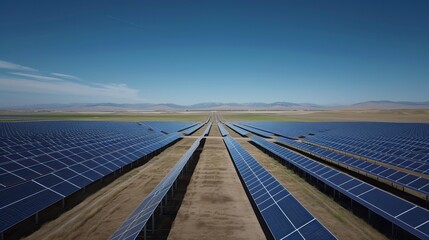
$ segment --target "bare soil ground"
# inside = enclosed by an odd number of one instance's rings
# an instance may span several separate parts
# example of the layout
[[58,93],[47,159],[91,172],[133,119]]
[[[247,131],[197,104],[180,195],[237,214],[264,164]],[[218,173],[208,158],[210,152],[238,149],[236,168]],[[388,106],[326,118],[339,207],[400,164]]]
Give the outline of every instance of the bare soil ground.
[[[244,190],[225,146],[221,138],[207,138],[205,145],[181,206],[172,227],[171,231],[169,235],[169,239],[266,239]],[[215,124],[210,135],[214,136],[221,135]]]
[[107,239],[124,221],[128,216],[165,176],[179,159],[189,148],[196,139],[188,139],[183,139],[171,146],[142,166],[131,171],[125,174],[87,198],[79,204],[70,210],[64,213],[56,219],[43,225],[40,229],[24,239]]
[[247,141],[242,140],[238,140],[243,147],[267,170],[309,211],[339,239],[356,240],[360,239],[364,240],[371,239],[388,239],[363,220],[359,218],[349,211],[341,206],[326,195],[308,183],[303,179],[283,165],[260,150]]

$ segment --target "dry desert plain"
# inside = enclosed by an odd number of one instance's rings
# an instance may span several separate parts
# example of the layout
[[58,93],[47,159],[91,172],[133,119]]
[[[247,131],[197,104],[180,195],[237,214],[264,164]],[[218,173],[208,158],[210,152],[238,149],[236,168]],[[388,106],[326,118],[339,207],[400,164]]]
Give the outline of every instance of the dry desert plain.
[[[217,127],[214,123],[205,143],[182,202],[172,225],[168,238],[173,239],[264,239],[265,236],[242,185]],[[196,132],[175,143],[143,165],[126,173],[86,198],[74,207],[48,223],[24,239],[106,239],[122,224],[127,217],[168,172],[192,144],[196,136],[200,136],[207,126],[207,124]],[[243,147],[285,187],[291,192],[293,196],[336,236],[340,239],[385,239],[385,237],[365,221],[357,217],[296,174],[248,142],[248,138],[240,136],[231,129],[227,128],[231,136],[237,139]],[[292,112],[227,112],[217,113],[224,121],[243,120],[291,121],[376,121],[399,122],[429,122],[429,110],[358,111],[354,111]],[[84,113],[40,114],[35,117],[41,120],[104,120],[127,121],[163,120],[202,121],[208,118],[210,112],[198,112],[194,113],[159,113],[126,115],[101,113]],[[32,115],[19,114],[20,121]]]

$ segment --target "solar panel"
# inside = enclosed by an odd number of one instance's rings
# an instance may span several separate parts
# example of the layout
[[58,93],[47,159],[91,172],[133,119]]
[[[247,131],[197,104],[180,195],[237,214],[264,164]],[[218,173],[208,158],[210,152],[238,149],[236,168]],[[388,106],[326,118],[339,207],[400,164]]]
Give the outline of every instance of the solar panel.
[[275,122],[235,122],[248,130],[255,129],[268,132],[288,138],[298,139],[300,137],[305,137],[306,141],[357,156],[366,158],[369,160],[374,160],[420,173],[429,174],[429,126],[425,124],[397,123],[390,123],[360,122],[356,123],[336,122],[311,123],[285,122],[281,123]]
[[312,137],[308,139],[307,138],[306,142],[330,148],[331,149],[359,156],[359,157],[363,157],[369,160],[374,160],[394,166],[420,173],[429,174],[429,164],[425,160],[417,159],[411,159],[407,156],[415,156],[423,157],[427,154],[414,155],[410,154],[405,154],[406,156],[401,155],[402,151],[392,151],[383,147],[379,147],[375,148],[373,146],[363,145],[359,144],[360,140],[345,140],[341,137]]
[[237,123],[232,123],[233,125],[242,129],[244,129],[255,134],[265,137],[269,138],[273,136],[273,133],[268,132],[263,130],[246,125],[241,124]]
[[[0,214],[2,218],[0,222],[0,233],[31,216],[96,181],[112,173],[116,170],[164,147],[182,137],[179,133],[165,135],[134,123],[88,122],[69,122],[65,122],[5,123],[0,123],[1,127],[0,134],[3,152],[9,152],[2,159],[0,163]],[[20,144],[39,147],[31,150],[14,147]],[[3,216],[9,216],[10,214],[14,215],[3,222]],[[33,204],[27,204],[31,200]],[[26,154],[19,154],[26,151]]]
[[203,134],[204,136],[208,136],[212,125],[212,122],[209,122],[209,123]]
[[204,123],[200,123],[198,124],[197,124],[184,130],[183,131],[184,134],[186,135],[190,135],[199,129],[206,124]]
[[220,122],[217,122],[218,127],[220,131],[222,137],[227,136],[229,133],[228,132],[223,126]]
[[186,129],[194,126],[200,123],[195,122],[188,122],[170,121],[145,121],[143,123],[149,126],[154,129],[156,129],[167,134],[182,131]]
[[[396,225],[413,235],[419,238],[425,239],[429,239],[429,211],[418,206],[375,187],[338,171],[323,165],[288,149],[267,141],[259,137],[253,136],[252,141],[256,144],[282,159],[323,182],[327,185],[335,189],[379,215],[383,218]],[[406,221],[410,216],[411,213],[418,213],[418,220]]]
[[227,126],[239,134],[243,136],[247,136],[246,135],[251,133],[241,128],[237,127],[230,123],[225,123]]
[[262,216],[274,239],[336,239],[333,235],[298,202],[278,181],[255,160],[247,151],[243,149],[239,143],[229,136],[224,138],[225,143],[236,167],[246,187]]
[[176,164],[164,178],[133,212],[125,221],[115,232],[109,239],[137,239],[140,233],[144,228],[146,224],[155,211],[158,206],[171,188],[181,172],[182,172],[185,166],[200,144],[203,137],[203,135],[196,140],[193,144]]
[[[348,156],[344,156],[343,154],[337,153],[311,145],[289,139],[283,138],[277,138],[276,140],[289,146],[300,150],[329,161],[335,161],[335,162],[354,167],[358,169],[362,172],[368,173],[395,183],[403,187],[411,189],[429,196],[429,190],[424,187],[429,187],[429,179],[424,178],[420,177],[397,170],[392,169],[362,160]],[[405,184],[400,180],[405,178],[408,179],[407,183]]]

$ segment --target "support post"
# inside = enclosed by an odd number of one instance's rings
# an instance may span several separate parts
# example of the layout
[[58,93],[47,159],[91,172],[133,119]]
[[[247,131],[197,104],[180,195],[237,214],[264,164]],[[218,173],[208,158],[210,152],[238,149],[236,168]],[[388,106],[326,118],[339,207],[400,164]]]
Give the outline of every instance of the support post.
[[426,195],[426,208],[428,208],[429,206],[428,195]]
[[154,236],[155,228],[155,215],[152,215],[152,236]]

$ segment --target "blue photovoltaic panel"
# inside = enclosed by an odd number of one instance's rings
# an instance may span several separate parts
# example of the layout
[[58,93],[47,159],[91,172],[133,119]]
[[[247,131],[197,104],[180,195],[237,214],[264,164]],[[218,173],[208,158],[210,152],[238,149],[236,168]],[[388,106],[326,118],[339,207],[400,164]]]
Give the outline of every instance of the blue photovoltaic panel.
[[237,127],[230,123],[225,123],[227,126],[239,134],[243,136],[245,136],[249,134],[251,133],[241,128]]
[[156,130],[161,131],[167,134],[181,131],[194,126],[198,124],[197,122],[187,122],[167,121],[146,121],[142,123],[145,124]]
[[[289,146],[300,150],[323,159],[325,159],[350,166],[359,169],[359,171],[375,175],[376,176],[390,181],[403,187],[411,189],[429,196],[429,179],[402,172],[402,171],[392,169],[362,160],[341,154],[337,153],[315,146],[285,138],[277,138],[277,141],[285,144]],[[403,181],[406,179],[406,182]]]
[[429,174],[429,125],[416,123],[391,123],[369,122],[318,122],[314,123],[296,122],[233,122],[236,124],[272,133],[283,137],[296,139],[299,137],[304,137],[305,141],[342,152],[355,155],[359,157],[382,162],[391,165],[420,173]]
[[255,134],[265,137],[269,138],[273,136],[274,134],[260,129],[245,125],[244,125],[237,123],[232,123],[233,125],[242,129],[244,129]]
[[226,130],[222,124],[223,123],[217,122],[217,124],[221,134],[222,137],[223,135],[223,137],[228,135],[229,134],[227,130]]
[[239,143],[229,136],[224,138],[225,143],[236,167],[246,187],[263,218],[274,239],[335,239],[335,237],[295,199],[291,194],[242,147]]
[[211,122],[209,122],[209,123],[203,134],[204,136],[208,136],[213,123]]
[[210,118],[211,117],[209,117],[206,122],[200,123],[198,123],[198,124],[184,130],[183,133],[186,135],[190,135],[192,134],[199,129],[205,125],[205,124],[209,123],[209,124],[209,126],[210,127],[206,128],[205,133],[209,134],[208,133],[209,129],[210,131],[211,121],[210,124],[209,122]]
[[199,129],[203,126],[204,126],[205,123],[200,123],[184,130],[183,133],[186,135],[190,135]]
[[110,238],[115,240],[122,239],[137,239],[140,233],[144,228],[147,222],[154,213],[157,207],[173,185],[180,173],[183,169],[200,144],[203,136],[198,138],[167,175],[143,201],[125,221],[115,232]]
[[70,195],[120,168],[162,148],[182,137],[180,133],[175,133],[166,135],[135,123],[105,122],[66,122],[0,123],[0,152],[2,152],[0,166],[0,216],[14,215],[6,220],[2,217],[0,221],[0,233],[20,222]]
[[[317,136],[319,137],[310,137],[305,141],[309,143],[322,146],[331,149],[365,158],[369,160],[374,160],[397,167],[413,171],[419,173],[429,174],[429,155],[425,153],[414,154],[410,152],[408,154],[398,150],[397,151],[378,145],[383,145],[383,141],[370,145],[362,143],[371,140],[369,139],[362,140],[352,139],[345,137],[333,137],[329,136],[323,137]],[[375,144],[378,147],[374,147]]]
[[[429,211],[400,198],[375,187],[331,168],[323,165],[297,153],[273,143],[267,141],[259,137],[253,136],[252,141],[259,146],[286,161],[316,178],[357,202],[413,235],[422,239],[429,239],[429,228],[427,227],[429,220]],[[409,212],[415,212],[419,214],[417,218],[410,220]]]

